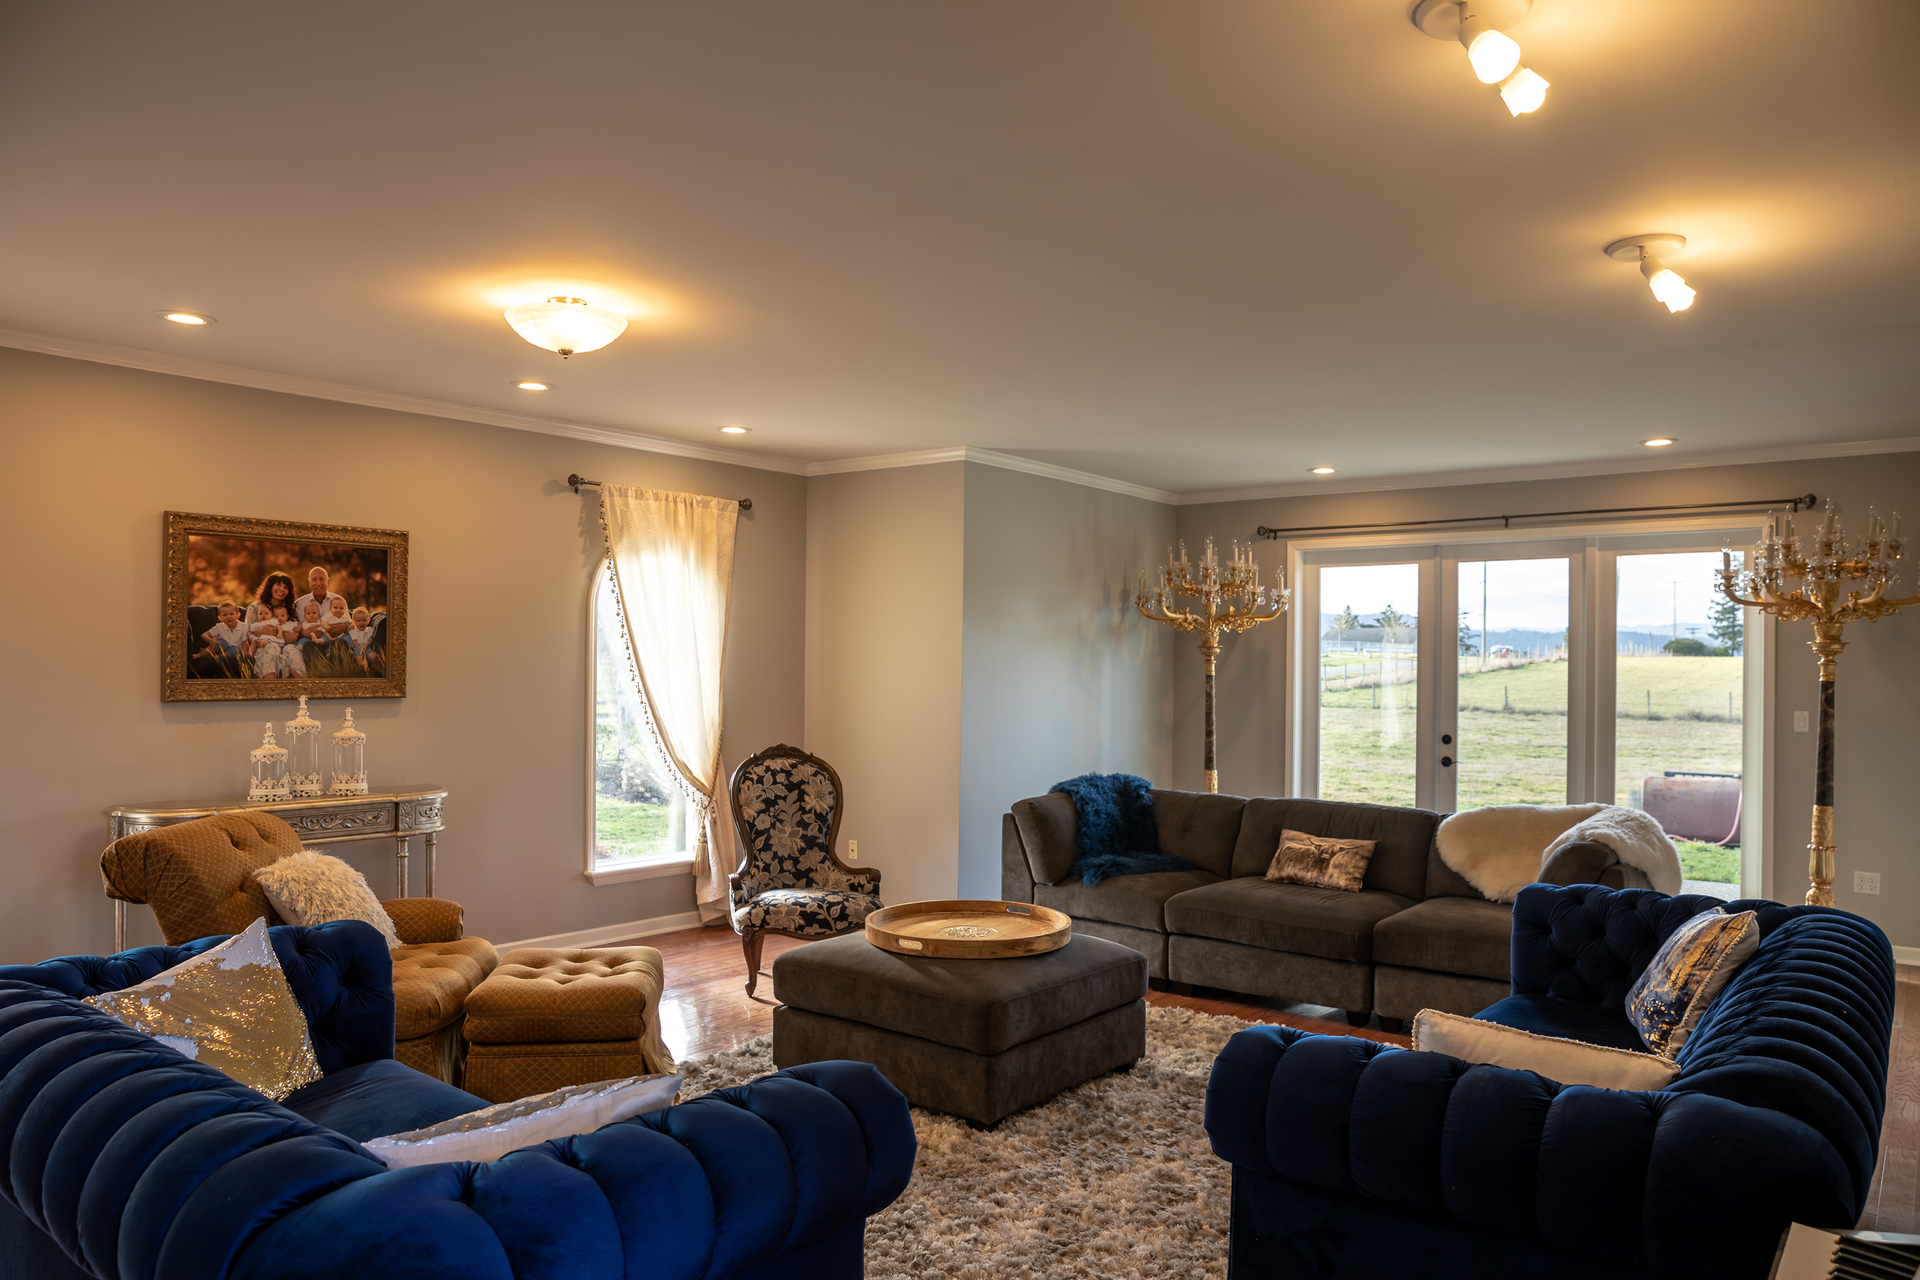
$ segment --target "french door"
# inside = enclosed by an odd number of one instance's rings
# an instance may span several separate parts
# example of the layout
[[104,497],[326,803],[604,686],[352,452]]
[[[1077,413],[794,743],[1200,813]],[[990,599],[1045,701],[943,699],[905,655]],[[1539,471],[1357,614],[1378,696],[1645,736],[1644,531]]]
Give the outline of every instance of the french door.
[[1687,531],[1405,545],[1295,547],[1290,754],[1293,794],[1455,811],[1492,804],[1603,801],[1644,809],[1661,820],[1681,848],[1688,877],[1762,890],[1759,772],[1768,735],[1747,705],[1763,712],[1765,629],[1719,601],[1713,578],[1722,547],[1751,544],[1755,529],[1701,527]]

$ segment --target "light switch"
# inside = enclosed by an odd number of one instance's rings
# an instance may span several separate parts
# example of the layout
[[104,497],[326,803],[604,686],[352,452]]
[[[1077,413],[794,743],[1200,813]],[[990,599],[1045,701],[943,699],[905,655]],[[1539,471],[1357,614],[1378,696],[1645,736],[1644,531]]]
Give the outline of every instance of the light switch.
[[1794,733],[1810,733],[1810,713],[1806,711],[1794,711]]

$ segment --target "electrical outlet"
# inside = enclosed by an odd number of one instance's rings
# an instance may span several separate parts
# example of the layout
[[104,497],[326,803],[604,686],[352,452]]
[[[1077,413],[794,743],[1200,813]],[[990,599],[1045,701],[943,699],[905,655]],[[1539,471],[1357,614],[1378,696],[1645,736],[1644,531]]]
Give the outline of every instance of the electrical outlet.
[[1866,895],[1877,895],[1881,893],[1880,883],[1881,877],[1879,872],[1855,871],[1854,876],[1853,887],[1855,893]]
[[857,841],[849,839],[848,844],[848,861],[853,862],[858,862],[858,848]]
[[1794,711],[1794,733],[1810,733],[1810,713],[1806,711]]

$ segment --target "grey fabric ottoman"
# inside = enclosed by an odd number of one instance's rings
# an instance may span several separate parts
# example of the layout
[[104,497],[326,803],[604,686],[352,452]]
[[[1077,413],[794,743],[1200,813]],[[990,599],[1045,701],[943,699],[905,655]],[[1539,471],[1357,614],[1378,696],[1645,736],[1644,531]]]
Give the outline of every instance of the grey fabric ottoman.
[[788,950],[774,960],[773,977],[780,1001],[773,1018],[773,1059],[778,1068],[839,1057],[872,1063],[913,1103],[987,1125],[1107,1072],[1130,1065],[1145,1053],[1146,956],[1101,938],[1076,935],[1060,949],[1034,956],[978,960],[909,957],[879,949],[858,932]]

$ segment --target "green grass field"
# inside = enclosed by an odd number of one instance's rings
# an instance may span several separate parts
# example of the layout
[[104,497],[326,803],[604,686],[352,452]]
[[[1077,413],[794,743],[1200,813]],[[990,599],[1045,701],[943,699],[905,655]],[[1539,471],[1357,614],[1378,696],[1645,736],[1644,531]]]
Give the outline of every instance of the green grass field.
[[651,856],[662,851],[671,832],[667,806],[629,802],[604,795],[597,795],[595,809],[595,846],[599,858],[613,860]]
[[[1457,809],[1502,803],[1562,804],[1566,798],[1567,664],[1563,659],[1480,673],[1466,658],[1459,682]],[[1741,659],[1662,657],[1620,657],[1617,678],[1619,712],[1615,721],[1617,800],[1638,805],[1642,779],[1671,770],[1738,774],[1742,767],[1740,711]],[[1326,798],[1411,806],[1414,801],[1415,687],[1411,682],[1345,689],[1334,686],[1323,693],[1320,730],[1320,794]],[[1738,882],[1738,852],[1687,841],[1681,859],[1688,878]],[[1728,693],[1732,694],[1733,720],[1728,718]]]

